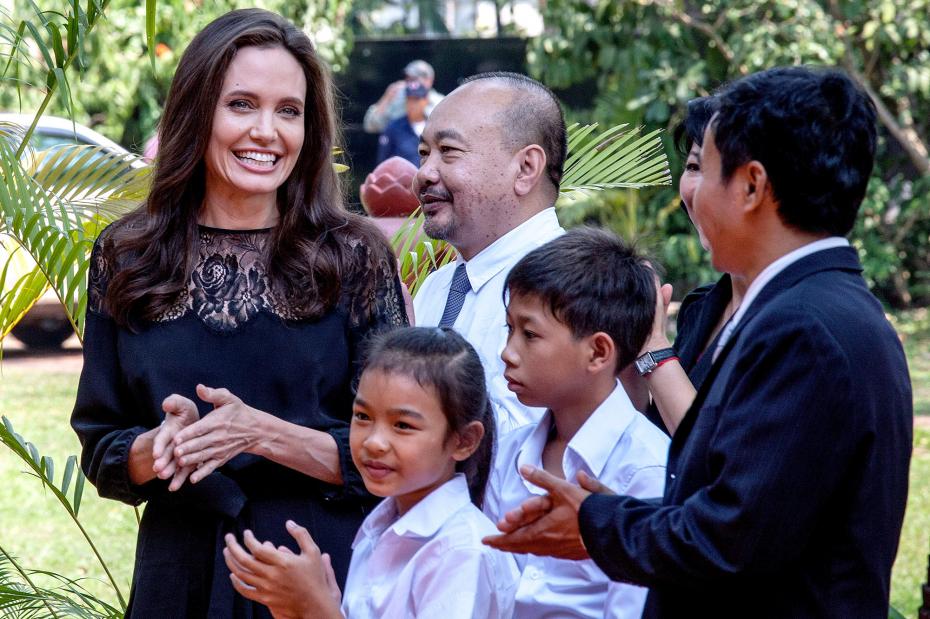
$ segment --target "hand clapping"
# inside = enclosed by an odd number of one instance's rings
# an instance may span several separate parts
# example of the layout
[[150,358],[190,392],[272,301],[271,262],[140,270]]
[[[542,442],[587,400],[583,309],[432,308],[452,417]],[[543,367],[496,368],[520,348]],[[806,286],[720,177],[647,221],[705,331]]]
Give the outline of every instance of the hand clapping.
[[340,610],[341,596],[328,554],[323,554],[306,529],[291,521],[286,521],[287,530],[298,543],[300,554],[296,554],[283,545],[277,548],[270,542],[259,542],[250,531],[246,530],[243,536],[244,549],[230,533],[225,536],[226,546],[223,552],[233,586],[244,597],[267,606],[276,619],[284,619],[308,617],[343,617]]
[[245,404],[240,399],[226,389],[216,389],[197,384],[196,391],[199,398],[214,405],[214,409],[209,415],[199,418],[197,406],[189,399],[174,393],[164,400],[163,407],[167,417],[156,435],[153,447],[154,471],[160,479],[172,478],[169,490],[178,490],[187,479],[192,483],[197,483],[235,456],[246,451],[259,440],[255,433],[255,414],[259,412]]
[[498,527],[502,534],[485,538],[483,543],[503,551],[576,560],[588,559],[589,556],[582,540],[578,524],[578,514],[582,502],[593,492],[613,494],[609,488],[582,472],[577,475],[581,487],[558,478],[539,468],[523,466],[520,472],[528,481],[548,491],[546,496],[535,496],[527,500],[519,507],[505,514]]

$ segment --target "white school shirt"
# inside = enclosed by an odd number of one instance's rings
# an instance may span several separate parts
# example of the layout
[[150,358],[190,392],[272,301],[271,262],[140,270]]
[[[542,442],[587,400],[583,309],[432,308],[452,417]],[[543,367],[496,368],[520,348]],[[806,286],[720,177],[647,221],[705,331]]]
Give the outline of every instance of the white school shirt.
[[[507,334],[505,309],[502,298],[504,282],[509,272],[518,261],[531,251],[564,233],[553,207],[542,211],[498,239],[464,264],[471,288],[466,295],[462,308],[453,326],[476,350],[485,370],[490,400],[496,416],[499,437],[512,430],[539,421],[545,409],[524,406],[508,388],[504,376],[505,366],[500,356],[506,344]],[[414,300],[417,326],[438,326],[444,310],[455,269],[462,260],[460,256],[456,261],[437,270],[424,281]]]
[[[613,391],[578,430],[565,449],[562,464],[566,479],[577,484],[577,472],[581,470],[594,477],[617,493],[642,498],[662,497],[663,493],[669,438],[634,408],[619,381]],[[611,581],[592,560],[576,561],[529,555],[514,555],[522,574],[516,598],[515,618],[573,617],[638,619],[642,614],[647,592],[645,588]],[[552,414],[548,411],[538,425],[516,430],[501,440],[497,464],[491,476],[484,507],[485,513],[495,521],[533,495],[543,495],[544,491],[526,481],[518,471],[525,463],[542,469],[542,453],[552,426]]]
[[431,619],[491,619],[511,617],[519,574],[513,556],[481,544],[482,537],[498,533],[492,522],[471,503],[465,475],[460,473],[425,497],[403,516],[399,516],[394,499],[388,498],[381,502],[362,523],[353,544],[353,552],[343,597],[342,610],[348,619],[414,618]]

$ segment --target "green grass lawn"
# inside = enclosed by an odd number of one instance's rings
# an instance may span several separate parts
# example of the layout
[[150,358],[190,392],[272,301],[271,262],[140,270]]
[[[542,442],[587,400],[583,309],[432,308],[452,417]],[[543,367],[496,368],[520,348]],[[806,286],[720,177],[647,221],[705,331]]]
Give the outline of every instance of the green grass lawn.
[[[0,446],[0,545],[15,554],[24,566],[52,571],[74,578],[82,578],[84,586],[92,593],[117,604],[102,570],[75,526],[52,494],[44,490],[34,477],[22,473],[26,466],[4,447]],[[921,419],[916,430],[908,506],[892,583],[892,604],[907,617],[916,617],[920,585],[926,578],[927,556],[930,551],[930,361],[930,311],[920,310],[900,317],[895,321],[906,347],[914,387],[915,411]],[[10,361],[5,361],[0,374],[0,412],[11,420],[18,432],[37,446],[42,454],[52,455],[60,472],[68,455],[79,453],[79,443],[67,424],[78,380],[77,372],[46,369],[25,369]],[[132,507],[98,498],[93,488],[88,485],[81,508],[81,519],[98,545],[124,594],[128,595],[135,541],[136,517]]]
[[[74,523],[52,493],[45,490],[36,478],[24,473],[26,465],[4,446],[0,446],[0,545],[15,556],[26,568],[49,570],[77,580],[91,593],[117,606],[116,598],[103,570]],[[53,458],[59,481],[68,455],[79,453],[80,445],[68,422],[78,379],[77,372],[20,369],[5,361],[0,376],[0,412],[10,420],[18,433],[36,445],[40,452]],[[126,598],[129,592],[135,544],[136,516],[132,507],[98,497],[94,488],[87,484],[78,515],[94,541]]]

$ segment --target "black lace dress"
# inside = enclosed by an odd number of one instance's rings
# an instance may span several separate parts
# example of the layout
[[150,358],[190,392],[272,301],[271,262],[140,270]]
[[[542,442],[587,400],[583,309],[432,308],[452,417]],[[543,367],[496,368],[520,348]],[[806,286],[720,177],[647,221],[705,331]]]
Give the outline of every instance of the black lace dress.
[[[358,270],[355,276],[376,278],[377,287],[368,298],[345,299],[318,321],[295,320],[293,309],[272,290],[259,259],[270,231],[227,231],[200,227],[200,257],[190,277],[188,290],[158,319],[137,332],[120,327],[103,311],[101,302],[112,267],[103,256],[99,240],[92,254],[84,348],[84,365],[71,424],[82,441],[82,467],[101,495],[135,505],[147,502],[138,537],[129,616],[151,618],[270,616],[265,607],[245,600],[233,590],[222,554],[224,533],[252,529],[258,538],[298,549],[283,525],[290,518],[307,527],[323,551],[330,553],[341,584],[347,571],[355,532],[374,500],[366,491],[349,453],[348,428],[362,342],[373,331],[407,324],[398,278],[388,262]],[[128,451],[136,437],[162,422],[161,401],[174,392],[197,402],[202,416],[213,408],[196,397],[195,384],[228,388],[247,404],[295,424],[328,432],[338,444],[344,484],[333,486],[254,455],[241,454],[197,484],[186,483],[181,490],[169,494],[166,481],[156,480],[137,487],[128,480]],[[359,264],[366,264],[367,248],[355,246]]]

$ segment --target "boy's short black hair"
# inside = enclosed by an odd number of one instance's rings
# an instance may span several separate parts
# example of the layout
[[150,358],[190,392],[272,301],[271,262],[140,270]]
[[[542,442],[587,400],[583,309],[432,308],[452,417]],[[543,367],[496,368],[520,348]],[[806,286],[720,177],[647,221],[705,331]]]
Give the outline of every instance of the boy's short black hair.
[[604,332],[612,338],[617,349],[617,371],[634,361],[649,335],[653,323],[656,301],[655,271],[649,261],[611,232],[589,227],[578,227],[529,253],[515,265],[506,278],[504,289],[505,298],[524,295],[539,298],[558,320],[567,326],[576,338],[586,337],[597,332]]
[[778,212],[785,224],[806,232],[845,236],[852,228],[872,170],[876,144],[875,107],[867,93],[841,70],[798,67],[777,68],[750,75],[735,82],[718,95],[719,108],[712,122],[715,144],[720,153],[723,179],[727,182],[738,167],[752,160],[759,161],[765,168],[778,204]]

